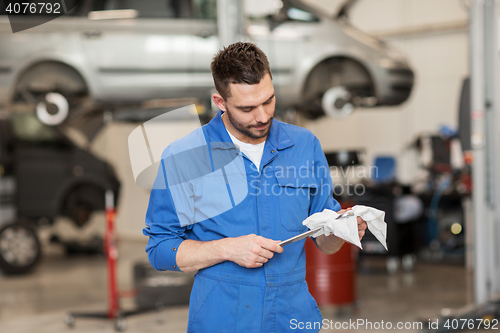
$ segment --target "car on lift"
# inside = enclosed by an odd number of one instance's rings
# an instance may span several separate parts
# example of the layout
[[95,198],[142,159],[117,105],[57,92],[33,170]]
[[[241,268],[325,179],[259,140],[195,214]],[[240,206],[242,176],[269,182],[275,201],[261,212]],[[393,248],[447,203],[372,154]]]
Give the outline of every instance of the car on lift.
[[[217,33],[216,0],[82,0],[71,2],[74,6],[63,16],[32,28],[13,33],[7,15],[13,8],[0,7],[0,105],[26,106],[34,110],[40,119],[48,124],[56,125],[75,115],[84,114],[98,106],[140,102],[145,100],[194,97],[208,103],[214,88],[210,70],[211,60],[220,47]],[[262,17],[249,16],[246,28],[247,37],[265,51],[270,60],[277,98],[277,109],[284,110],[294,108],[313,119],[323,115],[341,116],[348,114],[357,106],[401,105],[410,95],[414,80],[414,74],[406,59],[399,51],[353,27],[346,16],[356,0],[348,0],[335,15],[331,15],[303,0],[269,0],[277,10]],[[30,14],[16,18],[17,29],[23,22],[29,26]]]
[[0,118],[0,270],[8,274],[25,273],[37,264],[41,254],[41,248],[36,229],[41,224],[52,224],[57,216],[69,217],[79,228],[88,222],[92,212],[105,209],[105,190],[112,190],[117,198],[119,187],[119,183],[114,170],[109,164],[76,145],[59,127],[45,125],[32,113],[1,113]]

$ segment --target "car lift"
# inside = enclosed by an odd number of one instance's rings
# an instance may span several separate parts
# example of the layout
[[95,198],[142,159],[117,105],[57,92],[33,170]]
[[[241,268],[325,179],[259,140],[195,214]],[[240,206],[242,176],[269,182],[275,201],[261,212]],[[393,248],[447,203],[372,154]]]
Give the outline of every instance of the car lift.
[[[119,305],[119,296],[116,269],[116,265],[118,256],[118,252],[116,244],[115,227],[115,221],[116,211],[113,192],[112,190],[107,190],[105,195],[106,207],[106,227],[104,244],[107,261],[108,283],[108,307],[107,311],[101,312],[71,312],[67,314],[65,321],[68,327],[74,327],[76,318],[98,319],[113,320],[115,331],[121,331],[125,330],[127,325],[126,318],[130,316],[149,312],[155,309],[140,309],[128,311],[121,311]],[[158,311],[162,310],[163,306],[159,305],[156,309]]]

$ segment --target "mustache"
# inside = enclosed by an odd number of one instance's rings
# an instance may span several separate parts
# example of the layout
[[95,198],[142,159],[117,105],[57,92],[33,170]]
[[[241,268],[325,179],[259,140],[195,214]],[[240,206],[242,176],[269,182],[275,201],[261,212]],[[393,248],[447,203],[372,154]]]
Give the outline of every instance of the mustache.
[[272,117],[265,123],[258,123],[254,125],[251,125],[251,127],[260,127],[269,125],[272,121],[274,117]]

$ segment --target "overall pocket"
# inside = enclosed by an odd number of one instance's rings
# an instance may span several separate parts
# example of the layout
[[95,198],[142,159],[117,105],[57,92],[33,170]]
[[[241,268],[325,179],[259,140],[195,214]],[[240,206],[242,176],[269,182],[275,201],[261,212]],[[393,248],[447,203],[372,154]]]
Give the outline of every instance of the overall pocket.
[[197,275],[196,275],[191,296],[192,305],[190,302],[188,332],[198,333],[202,332],[207,333],[212,333],[234,332],[236,323],[236,312],[238,301],[238,288],[233,284]]
[[311,172],[305,171],[301,172],[276,172],[275,175],[277,186],[273,194],[278,197],[280,213],[280,218],[282,226],[288,231],[296,233],[299,232],[303,232],[308,230],[306,226],[302,225],[302,221],[309,216],[311,193],[317,186],[315,178],[311,176]]

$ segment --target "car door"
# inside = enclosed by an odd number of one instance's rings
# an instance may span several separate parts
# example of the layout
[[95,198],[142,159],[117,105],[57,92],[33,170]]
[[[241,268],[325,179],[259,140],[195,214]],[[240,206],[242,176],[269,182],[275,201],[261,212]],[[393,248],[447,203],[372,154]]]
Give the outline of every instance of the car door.
[[83,47],[94,72],[97,76],[101,90],[99,94],[102,99],[125,101],[130,100],[142,100],[153,98],[191,97],[188,87],[191,81],[186,73],[192,60],[193,41],[189,27],[191,14],[190,1],[170,0],[95,0],[86,20],[82,21],[80,27]]

